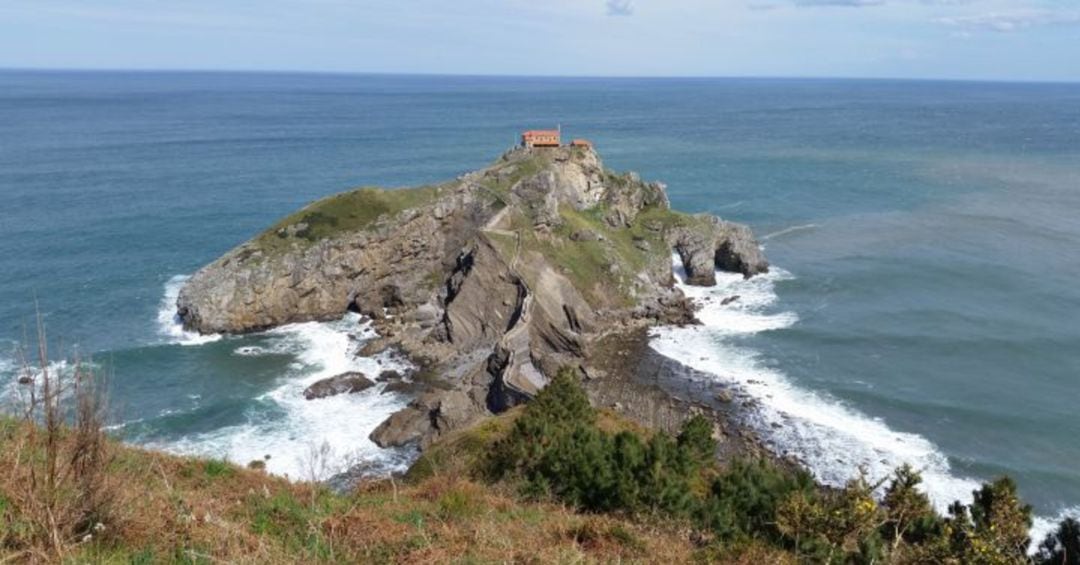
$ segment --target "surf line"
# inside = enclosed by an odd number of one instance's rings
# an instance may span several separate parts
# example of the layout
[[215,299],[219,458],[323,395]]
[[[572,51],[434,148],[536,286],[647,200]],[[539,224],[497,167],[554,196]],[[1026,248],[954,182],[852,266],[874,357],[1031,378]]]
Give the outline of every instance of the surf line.
[[782,236],[801,231],[818,228],[820,225],[811,223],[812,224],[807,224],[789,227],[781,230],[764,235],[760,239],[763,241],[767,241],[773,238]]

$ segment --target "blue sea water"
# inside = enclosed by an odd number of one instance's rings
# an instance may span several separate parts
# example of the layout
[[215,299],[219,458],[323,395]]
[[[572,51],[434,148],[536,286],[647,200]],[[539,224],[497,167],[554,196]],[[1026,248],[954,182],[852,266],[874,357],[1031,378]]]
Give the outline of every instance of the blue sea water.
[[16,346],[32,327],[36,301],[58,350],[88,355],[110,375],[117,434],[135,442],[182,452],[228,456],[240,462],[271,454],[272,469],[296,475],[305,452],[323,441],[343,456],[400,466],[409,454],[382,452],[366,441],[367,432],[404,401],[376,390],[312,407],[296,398],[304,383],[334,371],[394,366],[394,358],[358,359],[349,354],[365,336],[354,320],[290,326],[252,337],[197,339],[174,326],[170,301],[185,276],[309,200],[358,185],[406,186],[445,179],[482,166],[512,144],[521,129],[562,124],[567,134],[593,139],[608,166],[666,182],[675,208],[710,212],[754,226],[778,271],[755,284],[728,279],[717,292],[739,293],[746,298],[728,310],[706,307],[707,327],[693,334],[659,332],[656,347],[753,391],[783,426],[763,425],[775,447],[806,458],[820,476],[839,481],[860,463],[877,471],[909,458],[925,468],[937,498],[967,497],[975,482],[1010,473],[1041,515],[1053,517],[1080,504],[1080,418],[1080,256],[1080,85],[828,80],[471,78],[342,75],[0,71],[0,373],[15,374]]

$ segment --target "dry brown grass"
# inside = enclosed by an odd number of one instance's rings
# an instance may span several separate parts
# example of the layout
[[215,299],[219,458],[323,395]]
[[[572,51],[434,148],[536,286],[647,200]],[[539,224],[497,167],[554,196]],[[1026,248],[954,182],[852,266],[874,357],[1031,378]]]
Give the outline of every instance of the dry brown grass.
[[[439,475],[409,486],[387,481],[364,484],[351,495],[339,496],[254,471],[216,462],[173,456],[110,444],[113,455],[107,475],[125,496],[117,500],[108,522],[89,539],[65,538],[58,553],[44,539],[28,538],[0,546],[0,561],[54,562],[62,559],[79,562],[125,563],[192,562],[263,563],[327,562],[402,563],[572,563],[692,561],[697,549],[685,532],[630,522],[616,517],[578,514],[560,505],[522,502],[509,494],[470,480]],[[31,425],[8,421],[3,424],[0,446],[5,450],[41,438]],[[0,497],[8,499],[18,492],[12,458],[0,459]],[[4,514],[3,527],[17,529],[25,518],[18,510]]]
[[11,548],[14,557],[27,561],[58,560],[64,558],[67,548],[73,543],[91,539],[102,531],[122,491],[107,472],[113,451],[103,431],[104,397],[95,373],[77,357],[70,363],[50,364],[44,327],[39,318],[37,329],[37,346],[32,355],[22,352],[22,365],[19,377],[20,392],[13,406],[19,418],[4,421],[0,433],[4,441],[1,476],[3,487],[0,506],[0,547]]
[[[126,446],[106,438],[102,431],[102,396],[93,375],[76,362],[66,374],[51,373],[43,346],[22,416],[0,418],[0,563],[286,563],[331,562],[354,563],[637,563],[706,561],[761,562],[756,559],[776,557],[763,548],[751,548],[744,559],[714,554],[684,526],[661,521],[631,520],[619,516],[581,514],[558,504],[523,501],[509,485],[490,485],[467,473],[482,452],[507,433],[520,410],[452,435],[429,451],[423,473],[410,473],[411,480],[367,482],[348,495],[335,495],[311,483],[296,483],[221,461],[175,456]],[[617,419],[602,414],[604,425],[622,427]]]

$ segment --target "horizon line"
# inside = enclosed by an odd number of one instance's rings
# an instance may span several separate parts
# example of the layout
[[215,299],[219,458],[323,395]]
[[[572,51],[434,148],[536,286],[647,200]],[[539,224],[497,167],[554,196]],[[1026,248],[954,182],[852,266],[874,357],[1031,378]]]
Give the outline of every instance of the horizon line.
[[794,75],[612,75],[572,74],[506,74],[482,73],[403,72],[343,70],[277,69],[223,69],[201,68],[150,68],[146,67],[128,68],[100,67],[10,67],[0,65],[0,72],[117,73],[149,74],[153,73],[194,74],[304,75],[343,76],[427,77],[433,78],[544,79],[661,80],[805,80],[923,82],[1079,85],[1080,79],[968,78],[946,77],[862,76]]

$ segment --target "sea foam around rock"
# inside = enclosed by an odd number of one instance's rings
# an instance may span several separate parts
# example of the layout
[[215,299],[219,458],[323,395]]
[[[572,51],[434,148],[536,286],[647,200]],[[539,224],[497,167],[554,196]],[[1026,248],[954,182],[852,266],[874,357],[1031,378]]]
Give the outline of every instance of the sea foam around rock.
[[185,282],[189,279],[191,275],[177,275],[170,278],[164,285],[164,295],[159,306],[156,319],[159,334],[171,343],[183,345],[199,345],[220,340],[223,336],[219,334],[204,335],[184,329],[177,313],[177,300],[179,293]]
[[[392,413],[404,407],[407,401],[398,394],[382,394],[383,383],[357,394],[347,394],[309,401],[303,397],[303,390],[316,381],[350,371],[358,371],[373,378],[384,370],[407,371],[410,367],[406,361],[387,353],[372,357],[358,357],[357,352],[366,341],[378,337],[368,324],[361,324],[359,315],[350,313],[338,321],[289,324],[257,335],[265,338],[260,346],[240,345],[233,350],[234,355],[249,357],[286,354],[293,357],[272,389],[254,398],[257,409],[245,414],[247,422],[147,446],[175,453],[224,458],[242,465],[254,460],[265,460],[267,471],[295,479],[324,479],[362,463],[377,472],[403,470],[415,455],[409,450],[385,450],[379,448],[367,438],[372,430]],[[176,295],[187,276],[175,276],[167,283],[158,321],[163,333],[179,345],[197,346],[221,340],[221,335],[203,336],[184,331],[173,317]]]
[[[745,338],[761,332],[782,330],[797,323],[798,316],[777,306],[776,284],[793,276],[777,267],[767,274],[745,279],[741,275],[718,272],[716,287],[698,287],[682,284],[685,275],[676,255],[675,268],[683,292],[702,306],[697,315],[704,325],[681,328],[665,327],[655,331],[650,345],[658,352],[739,387],[755,399],[756,403],[748,422],[776,454],[793,456],[804,464],[821,482],[831,485],[841,485],[856,475],[860,467],[866,470],[872,480],[885,477],[906,461],[923,473],[926,491],[940,511],[944,511],[953,500],[969,501],[978,481],[954,474],[945,455],[929,441],[919,435],[892,430],[883,421],[868,416],[832,397],[800,388],[747,344]],[[723,304],[724,299],[738,295],[738,299]]]
[[[777,306],[776,283],[793,278],[791,274],[775,267],[767,274],[745,279],[739,274],[717,272],[716,287],[689,286],[678,255],[672,257],[679,288],[702,307],[697,314],[703,326],[657,328],[649,343],[657,352],[741,388],[758,402],[748,421],[775,454],[795,456],[824,484],[839,486],[857,475],[861,466],[872,480],[884,478],[905,461],[922,472],[925,491],[942,514],[954,500],[968,503],[981,481],[954,473],[945,455],[931,442],[920,435],[892,430],[881,419],[870,417],[832,397],[800,388],[741,339],[761,332],[782,330],[798,323],[798,316]],[[1080,507],[1063,509],[1055,516],[1035,516],[1031,530],[1032,552],[1065,516],[1080,516]],[[740,297],[723,305],[724,298]]]

